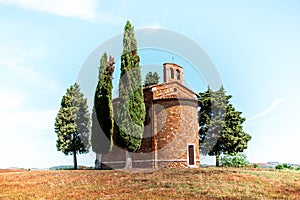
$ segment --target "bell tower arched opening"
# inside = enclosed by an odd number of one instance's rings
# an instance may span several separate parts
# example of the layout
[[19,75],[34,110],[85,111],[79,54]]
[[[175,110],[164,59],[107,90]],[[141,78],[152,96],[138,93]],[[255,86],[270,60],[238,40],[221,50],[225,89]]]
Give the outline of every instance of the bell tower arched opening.
[[181,83],[179,84],[183,84],[183,68],[180,66],[174,63],[165,63],[164,65],[163,63],[164,71],[164,82],[173,82],[175,81]]

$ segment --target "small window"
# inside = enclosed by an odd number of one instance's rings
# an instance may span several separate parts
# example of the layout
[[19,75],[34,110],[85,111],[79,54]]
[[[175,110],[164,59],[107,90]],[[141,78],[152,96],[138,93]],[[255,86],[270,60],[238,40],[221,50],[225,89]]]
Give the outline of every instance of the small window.
[[170,78],[173,79],[174,79],[174,72],[173,68],[170,68]]
[[180,80],[180,72],[177,68],[176,70],[176,76],[177,80]]

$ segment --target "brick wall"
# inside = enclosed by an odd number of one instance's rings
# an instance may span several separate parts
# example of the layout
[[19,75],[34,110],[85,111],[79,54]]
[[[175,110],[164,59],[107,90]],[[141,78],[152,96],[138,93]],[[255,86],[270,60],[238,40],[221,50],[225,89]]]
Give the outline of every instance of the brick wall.
[[165,63],[163,64],[164,70],[164,81],[165,83],[169,82],[173,82],[175,81],[181,83],[179,84],[183,84],[183,79],[184,81],[183,75],[183,71],[182,67],[174,63]]
[[[187,166],[187,144],[191,143],[195,144],[196,161],[200,158],[199,152],[197,108],[198,106],[197,96],[191,91],[177,82],[171,82],[144,88],[144,99],[146,107],[146,116],[144,124],[144,133],[141,148],[132,154],[133,167],[142,168],[150,168],[163,167],[167,165],[174,166]],[[104,163],[113,168],[123,168],[125,165],[125,151],[116,146],[113,149],[109,154],[103,155],[102,160]],[[116,112],[118,100],[114,100],[113,103],[114,110]],[[200,164],[198,160],[197,167]]]
[[[155,103],[159,109],[155,110],[157,121],[157,132],[155,132],[154,138],[157,144],[155,145],[157,153],[158,167],[163,167],[166,163],[174,161],[178,162],[181,161],[186,164],[187,152],[187,143],[194,143],[196,151],[196,159],[199,159],[198,127],[197,120],[197,102],[193,101],[173,99],[174,100],[160,100]],[[159,120],[164,117],[167,120]],[[163,107],[165,109],[160,109]]]

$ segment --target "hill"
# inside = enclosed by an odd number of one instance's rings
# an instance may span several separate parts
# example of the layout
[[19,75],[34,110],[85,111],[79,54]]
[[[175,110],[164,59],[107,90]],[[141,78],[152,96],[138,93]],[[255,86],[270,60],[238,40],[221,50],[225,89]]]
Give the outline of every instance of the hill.
[[255,169],[213,168],[204,168],[200,169],[166,169],[153,171],[135,170],[131,172],[113,170],[105,171],[86,170],[38,171],[31,171],[7,172],[0,173],[0,199],[105,199],[300,199],[300,173],[296,171],[282,171]]

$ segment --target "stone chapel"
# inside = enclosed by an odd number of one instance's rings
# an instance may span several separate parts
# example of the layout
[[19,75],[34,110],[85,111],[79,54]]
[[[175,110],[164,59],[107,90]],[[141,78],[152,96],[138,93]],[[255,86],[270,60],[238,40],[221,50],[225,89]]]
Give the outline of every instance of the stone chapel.
[[[198,106],[198,101],[197,94],[192,91],[183,85],[184,77],[183,68],[175,63],[165,63],[163,66],[163,83],[153,85],[144,87],[144,100],[146,107],[146,118],[144,124],[144,133],[141,146],[138,151],[132,153],[132,162],[133,168],[150,168],[173,167],[200,167],[200,159],[198,133],[198,116],[197,112]],[[126,159],[124,150],[115,145],[111,152],[102,156],[102,163],[112,168],[124,168]],[[113,102],[114,109],[118,101],[116,98]]]

